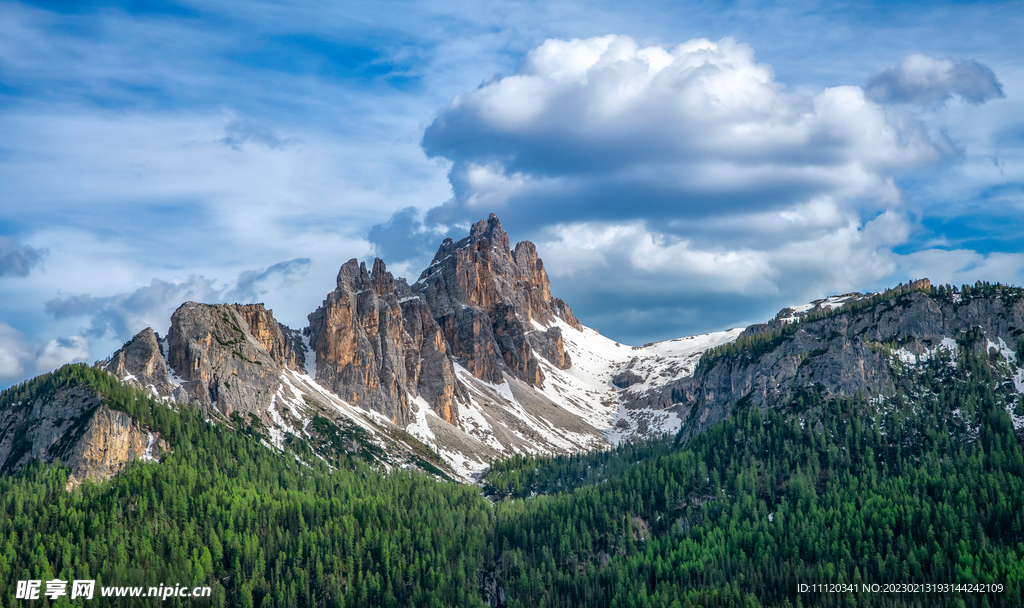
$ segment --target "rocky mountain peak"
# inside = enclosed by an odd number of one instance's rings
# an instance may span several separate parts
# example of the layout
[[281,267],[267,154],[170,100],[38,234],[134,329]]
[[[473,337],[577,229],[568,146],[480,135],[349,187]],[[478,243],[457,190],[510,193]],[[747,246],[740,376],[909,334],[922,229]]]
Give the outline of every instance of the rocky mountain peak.
[[337,288],[342,290],[346,288],[354,292],[362,291],[368,287],[370,283],[370,275],[367,270],[365,262],[359,262],[356,258],[352,258],[343,264],[339,271],[337,279]]
[[472,244],[483,240],[487,241],[490,245],[507,254],[510,252],[510,241],[507,233],[502,229],[500,221],[496,214],[490,212],[488,220],[481,220],[473,224],[470,231],[469,239]]
[[170,395],[174,388],[169,381],[163,352],[157,334],[149,327],[140,332],[114,354],[104,367],[109,372],[129,383],[133,383],[158,395]]
[[383,295],[392,293],[396,293],[396,284],[394,276],[386,268],[384,261],[380,258],[376,258],[370,276],[374,291],[379,295]]
[[251,412],[264,417],[279,384],[276,369],[289,365],[297,365],[299,361],[294,342],[286,336],[284,329],[262,305],[214,305],[186,302],[174,312],[168,338],[168,363],[184,381],[181,387],[189,397],[202,407],[215,409],[224,415]]
[[367,271],[366,263],[353,258],[344,263],[340,269],[337,279],[337,289],[344,289],[356,293],[371,289],[379,296],[385,296],[389,294],[406,295],[402,292],[408,292],[408,286],[403,279],[396,279],[392,273],[388,272],[384,261],[380,258],[375,258],[371,271]]
[[412,289],[416,293],[423,295],[437,317],[449,315],[466,306],[488,309],[500,303],[510,304],[531,330],[534,319],[549,327],[564,310],[571,319],[570,325],[577,326],[578,322],[564,303],[551,298],[549,279],[535,245],[529,241],[519,242],[512,250],[507,233],[502,228],[499,218],[493,212],[488,219],[474,223],[468,236],[457,242],[447,239],[440,246],[429,267],[425,269]]
[[[502,373],[507,371],[534,386],[542,384],[543,376],[535,351],[563,370],[572,363],[562,346],[560,330],[554,326],[556,317],[569,317],[574,328],[579,325],[565,303],[551,298],[549,280],[535,245],[528,241],[519,242],[513,250],[498,217],[492,213],[489,218],[472,224],[469,235],[457,242],[445,239],[431,263],[411,289],[426,302],[442,330],[454,356],[460,359],[474,376],[498,384],[503,382]],[[535,327],[534,321],[550,329],[540,330]]]

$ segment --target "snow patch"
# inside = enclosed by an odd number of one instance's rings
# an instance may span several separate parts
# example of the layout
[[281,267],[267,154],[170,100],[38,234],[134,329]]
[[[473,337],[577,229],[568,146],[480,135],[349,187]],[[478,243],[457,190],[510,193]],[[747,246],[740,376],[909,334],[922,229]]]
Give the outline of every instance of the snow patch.
[[[508,375],[500,386],[476,378],[460,365],[455,364],[457,377],[469,391],[471,403],[467,406],[460,406],[460,421],[464,430],[490,447],[506,453],[524,451],[535,453],[552,452],[573,452],[596,447],[605,443],[597,433],[581,433],[558,427],[539,413],[530,411],[515,397]],[[503,444],[497,439],[484,409],[491,407],[483,404],[496,401],[503,403],[500,411],[493,414],[513,419],[506,422],[502,430],[520,440],[509,445]],[[550,369],[558,369],[544,366],[545,373]]]
[[436,438],[434,434],[430,429],[427,420],[428,413],[434,414],[429,405],[422,396],[417,396],[409,400],[414,406],[415,421],[407,426],[405,430],[426,443],[434,445]]
[[986,337],[986,345],[985,349],[987,353],[994,348],[1003,359],[1009,362],[1016,362],[1016,354],[1014,350],[1009,347],[1001,337],[998,337],[997,342],[993,342]]
[[920,364],[929,361],[941,350],[954,354],[958,346],[954,338],[944,337],[934,348],[928,349],[920,355],[915,354],[903,347],[894,352],[894,356],[905,364],[912,365]]
[[491,385],[494,389],[502,398],[511,403],[517,403],[514,395],[513,395],[511,387],[507,380],[498,385]]
[[142,460],[148,462],[157,462],[157,460],[153,454],[153,447],[156,443],[157,437],[154,433],[147,431],[148,437],[148,444],[146,449],[140,458]]
[[462,453],[447,450],[442,447],[435,447],[435,449],[449,465],[458,476],[465,480],[472,480],[479,476],[488,466],[488,463],[478,459],[473,458]]
[[305,374],[311,379],[315,379],[317,370],[316,351],[311,346],[311,336],[304,331],[301,334],[301,340],[305,349],[304,358],[304,366]]
[[837,295],[822,299],[815,300],[809,303],[788,307],[791,312],[787,317],[778,318],[778,320],[787,323],[792,323],[796,322],[813,310],[818,309],[826,310],[830,311],[841,307],[850,302],[858,300],[863,298],[870,297],[875,294],[868,294],[848,293],[850,294]]
[[1013,426],[1014,430],[1019,430],[1024,429],[1024,416],[1015,414],[1015,409],[1014,404],[1008,404],[1006,409],[1011,419]]
[[[693,374],[700,357],[707,349],[734,341],[743,332],[740,328],[637,346],[622,345],[590,328],[576,329],[556,316],[554,325],[560,329],[564,346],[572,361],[572,366],[567,370],[559,369],[543,358],[539,357],[545,378],[544,385],[538,388],[547,398],[600,431],[606,440],[615,445],[622,441],[639,437],[638,428],[648,429],[651,434],[676,433],[682,424],[677,414],[664,410],[622,407],[627,397],[631,399],[656,390],[669,383]],[[643,379],[623,390],[612,384],[612,378],[627,369]],[[534,327],[539,330],[543,329],[535,320]]]
[[281,429],[286,428],[290,428],[281,416],[276,409],[276,397],[272,401],[267,411],[269,415],[277,427],[267,427],[268,434],[270,435],[270,440],[273,447],[278,450],[283,450],[284,433]]
[[895,356],[902,362],[906,364],[915,365],[918,363],[918,356],[908,351],[905,347],[901,347],[897,352],[896,350]]
[[674,435],[679,432],[683,421],[677,413],[667,410],[659,410],[648,408],[627,408],[621,405],[615,418],[616,422],[611,428],[603,429],[602,433],[612,445],[618,445],[624,441],[640,440],[661,435]]

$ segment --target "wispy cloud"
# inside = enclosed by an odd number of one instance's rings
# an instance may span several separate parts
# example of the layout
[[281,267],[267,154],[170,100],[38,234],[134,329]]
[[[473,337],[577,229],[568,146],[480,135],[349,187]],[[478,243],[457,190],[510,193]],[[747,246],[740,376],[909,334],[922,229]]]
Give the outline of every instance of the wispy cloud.
[[991,99],[1004,97],[1002,86],[990,68],[972,60],[938,59],[919,54],[913,54],[904,58],[899,65],[880,71],[868,80],[865,87],[868,97],[880,103],[907,103],[926,105],[942,102],[954,96],[973,104],[981,104]]
[[200,276],[191,276],[187,280],[175,282],[153,279],[149,285],[128,292],[98,297],[87,294],[71,295],[52,299],[45,304],[46,312],[56,319],[73,318],[85,318],[89,324],[84,331],[85,335],[92,338],[103,338],[109,335],[123,341],[148,326],[162,333],[169,323],[171,313],[184,301],[201,301],[210,302],[219,300],[224,290],[215,286],[214,281]]
[[34,267],[40,264],[46,252],[45,250],[38,250],[27,244],[21,244],[9,237],[0,236],[0,276],[26,277]]
[[283,289],[291,286],[308,273],[312,262],[309,258],[297,258],[292,260],[278,263],[264,269],[243,272],[238,278],[235,288],[227,292],[228,296],[240,302],[254,301],[266,294],[272,289]]
[[[585,312],[584,319],[623,341],[652,339],[763,318],[775,306],[825,290],[904,280],[903,274],[958,264],[958,280],[974,273],[1012,275],[1015,225],[1024,173],[1020,96],[1023,14],[1014,3],[950,4],[932,8],[888,3],[823,6],[819,3],[595,3],[485,0],[465,6],[437,0],[413,3],[214,0],[206,3],[0,4],[0,233],[1,317],[21,338],[3,344],[33,374],[44,346],[66,358],[82,338],[97,359],[140,323],[165,324],[171,302],[194,288],[196,298],[265,300],[285,322],[298,326],[331,288],[339,264],[353,256],[380,255],[398,272],[415,275],[443,236],[463,234],[467,223],[497,211],[513,237],[539,242],[557,293]],[[704,39],[707,47],[689,48],[679,42]]]
[[218,141],[236,151],[240,151],[243,144],[249,143],[263,146],[272,150],[281,149],[295,141],[286,138],[282,138],[277,135],[267,126],[251,121],[236,119],[228,123],[224,128],[225,136]]
[[49,300],[45,305],[46,312],[55,319],[79,318],[87,320],[88,326],[82,331],[87,337],[99,339],[110,337],[124,341],[148,326],[159,332],[165,331],[173,311],[186,301],[251,303],[272,289],[285,289],[307,274],[311,264],[310,258],[297,258],[260,269],[242,272],[232,285],[217,285],[217,281],[201,276],[189,276],[186,280],[168,281],[153,279],[149,284],[130,291],[97,297],[86,294],[67,295]]

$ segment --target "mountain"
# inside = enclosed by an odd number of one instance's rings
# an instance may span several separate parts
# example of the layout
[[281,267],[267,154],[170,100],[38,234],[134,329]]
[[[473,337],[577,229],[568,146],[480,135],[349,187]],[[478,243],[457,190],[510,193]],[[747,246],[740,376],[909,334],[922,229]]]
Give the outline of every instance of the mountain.
[[693,375],[667,385],[662,390],[677,394],[689,410],[684,435],[689,438],[728,416],[733,408],[746,402],[764,408],[790,401],[802,393],[815,392],[828,396],[850,396],[860,393],[869,398],[887,397],[902,389],[896,380],[902,368],[930,360],[939,350],[951,351],[958,345],[1010,368],[1018,390],[1024,386],[1024,293],[1024,289],[984,283],[955,290],[951,286],[933,287],[927,278],[877,294],[848,294],[823,300],[801,310],[785,308],[773,321],[748,327],[732,343],[706,351]]
[[[1018,289],[980,284],[971,288],[933,287],[926,279],[877,294],[848,293],[785,309],[768,323],[637,346],[621,345],[582,325],[566,302],[552,296],[546,270],[532,242],[512,243],[493,213],[460,240],[444,239],[432,261],[413,284],[391,274],[380,258],[370,268],[354,259],[342,264],[334,287],[300,331],[283,326],[262,304],[183,304],[172,316],[166,337],[144,329],[102,365],[113,376],[173,405],[198,407],[207,418],[247,432],[279,451],[290,441],[305,441],[319,458],[331,459],[339,446],[387,468],[417,468],[448,479],[473,480],[495,459],[515,454],[565,454],[612,447],[618,443],[670,434],[688,440],[747,403],[766,409],[804,395],[882,397],[898,389],[894,379],[901,366],[926,359],[971,331],[980,336],[972,347],[1016,365],[1015,349],[1024,331],[1024,305]],[[160,442],[150,430],[111,415],[96,416],[102,398],[79,387],[21,402],[0,416],[0,467],[12,472],[34,457],[74,464],[74,480],[107,477]],[[105,437],[110,463],[82,465],[83,454],[96,452],[94,437]]]
[[[323,437],[286,435],[275,448],[253,414],[247,422],[237,411],[225,420],[216,408],[188,407],[97,367],[71,365],[0,393],[0,412],[31,412],[69,397],[93,408],[86,422],[115,411],[164,443],[156,461],[127,461],[112,480],[71,486],[71,466],[45,466],[36,458],[0,476],[0,581],[93,579],[105,606],[150,605],[130,590],[210,589],[209,605],[271,608],[384,606],[653,608],[834,606],[1016,608],[1024,597],[1024,383],[1019,364],[1024,344],[1003,351],[975,326],[920,357],[889,343],[892,394],[843,396],[804,386],[762,408],[749,398],[732,405],[728,416],[686,439],[686,425],[676,440],[625,441],[613,449],[554,456],[517,455],[495,461],[479,486],[439,481],[440,473],[397,470],[398,457],[321,417],[310,427]],[[864,307],[794,316],[778,342],[747,339],[718,349],[692,371],[695,378],[731,359],[753,365],[811,323],[911,304],[920,294],[942,301],[947,290],[929,287],[929,294],[905,290],[858,299]],[[1013,305],[1021,290],[981,285],[949,291],[953,309]],[[45,424],[24,415],[15,433],[40,437]],[[0,588],[2,606],[21,605],[12,583]],[[135,356],[134,360],[160,366],[157,357]],[[253,356],[236,343],[239,356]]]
[[[494,216],[459,241],[447,241],[413,285],[391,275],[382,261],[342,264],[336,285],[300,331],[282,326],[262,304],[184,304],[174,313],[166,337],[145,329],[99,366],[70,365],[0,392],[0,581],[95,578],[98,586],[208,585],[211,605],[276,608],[307,606],[550,606],[694,608],[698,606],[921,606],[1020,607],[1024,586],[1024,289],[984,283],[954,287],[921,280],[878,293],[849,293],[785,309],[762,325],[638,346],[619,344],[580,324],[568,305],[551,296],[544,265],[528,242],[512,247]],[[0,588],[0,606],[17,605],[14,584]],[[139,605],[132,597],[119,597],[112,605]],[[831,593],[802,585],[839,585]]]
[[[209,304],[186,302],[173,315],[165,338],[146,328],[120,349],[102,366],[117,378],[174,404],[198,406],[208,418],[239,428],[250,428],[267,444],[279,449],[289,437],[299,438],[313,445],[331,444],[321,431],[327,424],[361,440],[347,442],[385,467],[415,467],[460,480],[470,480],[498,456],[520,453],[566,453],[606,448],[622,440],[677,432],[681,420],[658,395],[658,388],[691,373],[702,350],[735,339],[740,329],[638,347],[623,346],[582,325],[565,302],[551,295],[548,275],[534,245],[526,240],[514,246],[494,214],[473,225],[467,238],[443,241],[432,261],[413,284],[392,275],[381,258],[368,267],[352,259],[341,266],[335,286],[301,331],[285,327],[261,304]],[[68,434],[65,428],[42,435],[27,433],[24,440],[36,447]],[[98,401],[95,395],[73,403],[74,414],[86,415]],[[52,417],[70,419],[68,412],[38,411],[36,420]],[[59,456],[40,449],[25,451],[50,461]]]

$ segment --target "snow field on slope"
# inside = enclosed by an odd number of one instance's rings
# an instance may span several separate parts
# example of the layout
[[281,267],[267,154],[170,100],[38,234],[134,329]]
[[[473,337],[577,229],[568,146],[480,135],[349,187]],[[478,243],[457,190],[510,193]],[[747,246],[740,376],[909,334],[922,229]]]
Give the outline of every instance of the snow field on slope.
[[[638,347],[620,344],[589,328],[579,331],[556,317],[556,323],[562,332],[563,343],[572,360],[572,368],[562,371],[541,358],[545,381],[541,391],[552,400],[598,429],[614,445],[623,440],[638,438],[637,425],[642,422],[647,425],[649,434],[676,433],[682,422],[675,413],[645,408],[628,409],[623,406],[622,391],[611,383],[612,378],[632,362],[631,370],[644,378],[643,382],[627,387],[626,391],[639,395],[692,374],[701,354],[710,348],[734,341],[744,329],[738,328],[706,334],[679,338]],[[624,419],[629,425],[624,429],[616,424]],[[535,322],[535,329],[545,329]]]
[[[478,401],[471,396],[475,392],[482,398],[497,398],[504,402],[506,413],[518,419],[522,424],[536,433],[547,446],[536,446],[535,452],[547,451],[545,447],[555,450],[576,451],[582,448],[593,447],[595,437],[558,428],[545,418],[527,410],[516,398],[507,379],[499,385],[480,380],[459,364],[455,364],[456,373],[459,379],[469,390],[471,397],[470,407],[460,407],[460,418],[465,408],[465,418],[473,421],[477,429],[486,429],[481,435],[463,427],[466,431],[489,446],[500,451],[520,451],[517,446],[505,446],[496,438]],[[505,431],[515,436],[527,445],[535,445],[538,441],[525,436],[517,430],[506,425]],[[488,395],[480,389],[488,389],[494,394]]]

